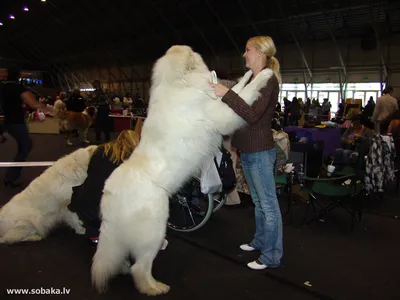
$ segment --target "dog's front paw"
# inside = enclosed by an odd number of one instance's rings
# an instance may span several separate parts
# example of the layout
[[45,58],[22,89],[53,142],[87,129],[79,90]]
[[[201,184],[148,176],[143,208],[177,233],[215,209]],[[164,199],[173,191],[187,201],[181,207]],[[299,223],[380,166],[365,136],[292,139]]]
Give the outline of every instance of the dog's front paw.
[[90,144],[90,141],[86,140],[84,140],[81,142],[88,144]]
[[77,227],[79,226],[75,227],[75,233],[79,235],[84,235],[86,233],[86,229],[83,227],[81,226]]
[[72,146],[74,144],[68,140],[67,143],[68,146]]

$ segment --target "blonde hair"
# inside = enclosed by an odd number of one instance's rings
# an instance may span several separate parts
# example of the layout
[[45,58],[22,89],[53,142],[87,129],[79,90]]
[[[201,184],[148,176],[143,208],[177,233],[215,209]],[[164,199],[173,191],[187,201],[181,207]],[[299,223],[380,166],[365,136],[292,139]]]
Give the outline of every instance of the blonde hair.
[[277,51],[276,47],[271,37],[267,36],[256,36],[249,39],[247,42],[252,44],[257,50],[266,55],[267,59],[267,67],[273,70],[273,71],[279,82],[281,84],[281,80],[280,65],[278,60],[275,56]]
[[139,143],[139,135],[135,131],[129,130],[125,130],[121,132],[116,140],[102,145],[104,149],[104,155],[109,157],[110,161],[114,163],[118,164],[129,158],[132,153]]

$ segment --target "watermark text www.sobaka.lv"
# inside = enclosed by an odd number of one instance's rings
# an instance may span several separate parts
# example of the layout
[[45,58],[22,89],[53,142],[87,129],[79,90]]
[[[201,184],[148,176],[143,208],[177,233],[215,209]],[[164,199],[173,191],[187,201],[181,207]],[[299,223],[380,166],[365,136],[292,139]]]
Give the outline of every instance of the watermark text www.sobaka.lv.
[[7,295],[69,295],[70,293],[70,289],[64,287],[60,289],[58,288],[46,288],[40,287],[42,288],[28,289],[6,289]]

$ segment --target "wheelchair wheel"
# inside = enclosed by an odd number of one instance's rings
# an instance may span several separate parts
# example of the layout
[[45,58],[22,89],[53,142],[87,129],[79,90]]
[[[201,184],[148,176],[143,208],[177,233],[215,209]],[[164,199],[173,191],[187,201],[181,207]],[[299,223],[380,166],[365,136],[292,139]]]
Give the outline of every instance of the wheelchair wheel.
[[168,227],[173,230],[183,232],[192,232],[202,227],[209,219],[213,211],[214,203],[214,194],[202,194],[200,187],[200,181],[197,179],[193,179],[169,199],[170,203],[169,204],[170,214],[168,222]]
[[214,196],[213,197],[213,206],[214,204],[213,212],[215,212],[219,210],[225,203],[227,199],[227,194],[223,192],[212,195]]

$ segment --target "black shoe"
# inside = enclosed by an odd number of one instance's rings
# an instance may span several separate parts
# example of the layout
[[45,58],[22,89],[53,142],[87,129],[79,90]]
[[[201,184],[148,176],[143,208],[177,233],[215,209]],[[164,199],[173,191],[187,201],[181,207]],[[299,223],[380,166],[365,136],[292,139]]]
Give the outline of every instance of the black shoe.
[[6,180],[6,179],[3,181],[5,186],[8,187],[14,188],[15,187],[20,187],[22,184],[18,182]]

